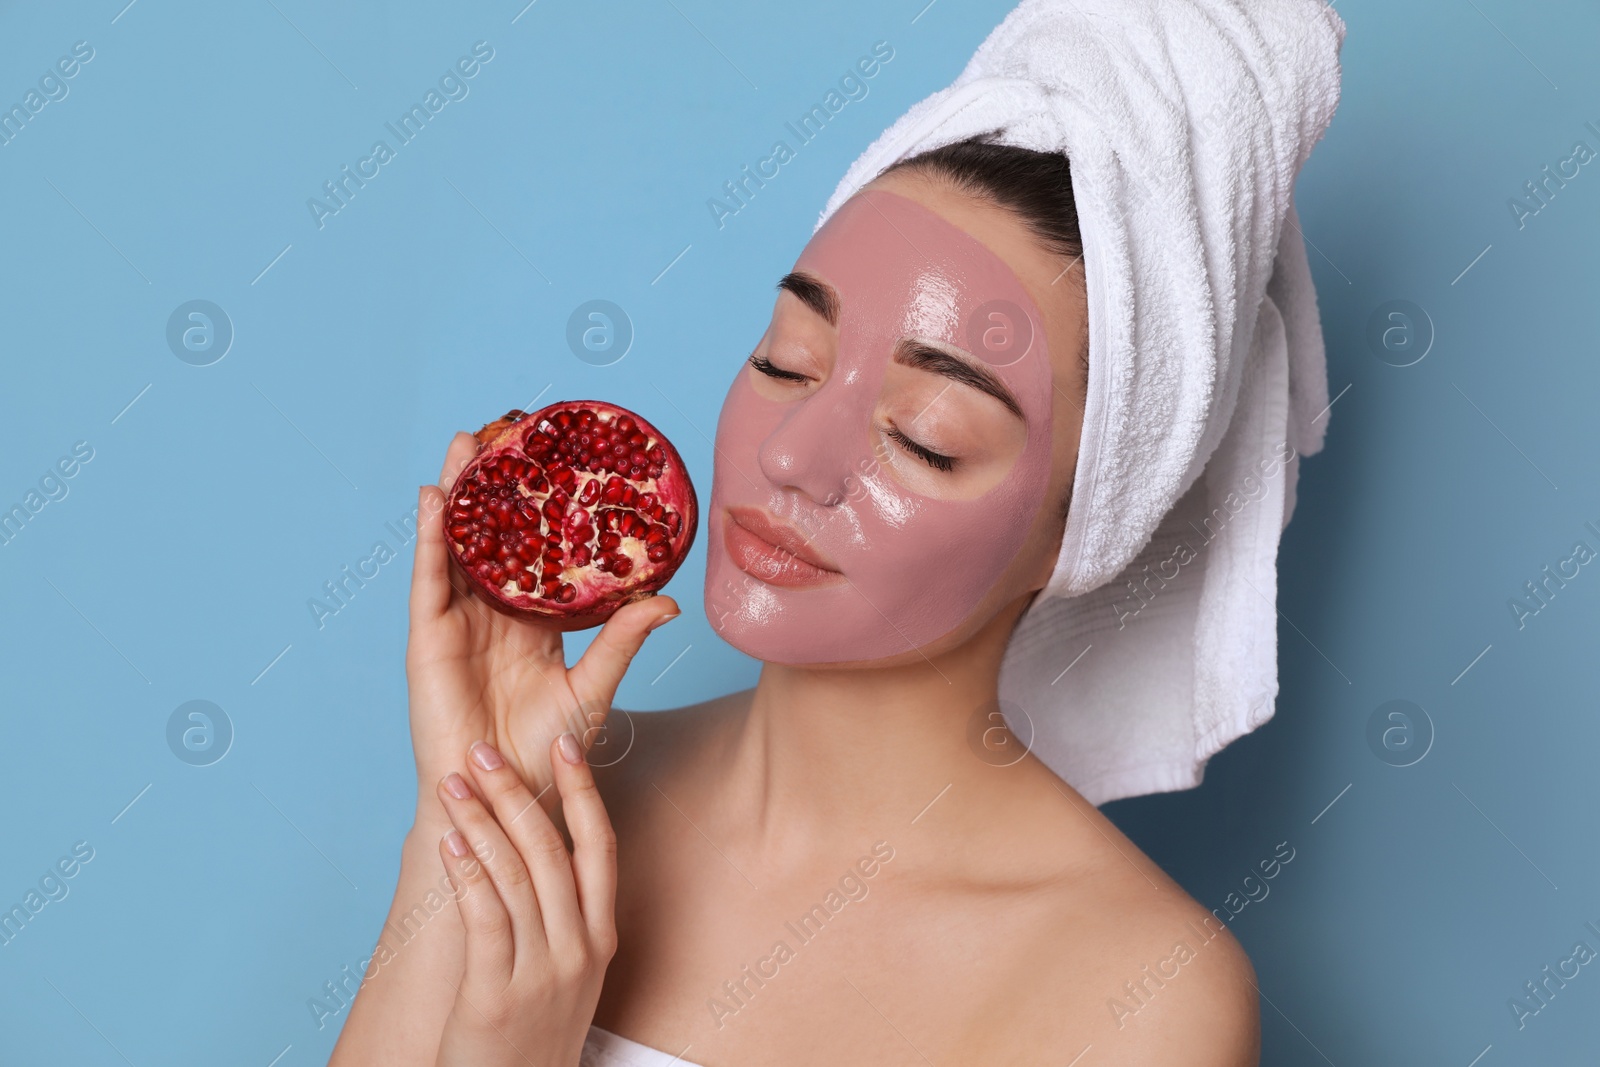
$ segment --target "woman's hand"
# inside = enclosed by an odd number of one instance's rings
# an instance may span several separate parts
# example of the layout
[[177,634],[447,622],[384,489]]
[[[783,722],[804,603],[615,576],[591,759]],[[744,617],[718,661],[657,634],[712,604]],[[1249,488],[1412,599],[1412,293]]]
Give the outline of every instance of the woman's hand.
[[[445,494],[479,447],[473,435],[459,434],[449,448],[440,484],[420,490],[407,660],[412,737],[418,773],[418,811],[404,845],[394,899],[374,956],[384,978],[365,983],[346,1020],[331,1062],[339,1067],[422,1067],[433,1062],[457,989],[489,1011],[526,990],[533,942],[526,913],[536,914],[553,866],[566,867],[566,851],[547,814],[562,798],[552,787],[552,744],[561,734],[574,734],[580,751],[607,740],[601,730],[622,675],[650,629],[677,615],[678,607],[669,597],[653,597],[621,608],[600,630],[582,658],[568,671],[560,631],[500,614],[470,592],[450,561],[444,533]],[[495,957],[480,930],[470,947],[460,922],[469,906],[477,913],[487,882],[463,882],[474,895],[454,910],[433,908],[444,881],[438,866],[440,834],[452,825],[439,782],[461,766],[463,753],[482,740],[505,762],[477,773],[481,795],[497,807],[514,787],[525,800],[501,819],[521,847],[529,839],[547,851],[523,854],[500,844],[483,853],[497,885],[502,863],[516,862],[526,895],[530,871],[539,898],[512,928],[513,980],[486,968]],[[559,1030],[559,1048],[579,1048],[606,959],[605,942],[586,941],[585,960],[598,960],[590,991],[578,997],[569,986],[537,1016]],[[565,896],[552,888],[550,901],[566,901],[564,915],[577,916],[573,884],[580,886],[590,914],[589,895],[605,896],[591,914],[611,922],[609,853],[602,843],[598,861],[592,848],[583,849],[576,880],[568,869]],[[569,824],[588,833],[610,834],[587,768],[557,762],[565,783],[579,781],[576,801],[566,786]],[[537,934],[554,974],[563,975],[575,943],[572,922]],[[473,846],[496,839],[484,810],[484,834],[474,834],[460,802],[448,797]],[[451,1031],[463,1042],[472,1020],[456,1020]],[[498,906],[510,917],[520,898],[502,888],[510,899]],[[471,956],[471,982],[460,983]],[[612,745],[626,751],[627,738]]]
[[444,531],[445,494],[480,446],[472,435],[460,433],[449,447],[439,485],[421,488],[411,601],[407,667],[412,735],[419,777],[418,823],[436,833],[443,823],[432,788],[474,741],[485,740],[497,748],[548,809],[554,808],[548,747],[559,734],[571,731],[585,748],[595,745],[621,677],[649,631],[676,616],[679,609],[671,597],[657,596],[625,606],[606,622],[578,663],[567,669],[561,633],[536,621],[517,620],[494,610],[476,596],[450,564]]
[[438,784],[438,795],[453,826],[439,842],[439,853],[451,878],[466,937],[466,966],[439,1045],[438,1067],[575,1067],[600,994],[605,971],[615,951],[616,838],[575,735],[563,733],[548,754],[574,846],[570,855],[562,836],[529,789],[491,745],[473,744],[468,761],[475,789],[453,771]]

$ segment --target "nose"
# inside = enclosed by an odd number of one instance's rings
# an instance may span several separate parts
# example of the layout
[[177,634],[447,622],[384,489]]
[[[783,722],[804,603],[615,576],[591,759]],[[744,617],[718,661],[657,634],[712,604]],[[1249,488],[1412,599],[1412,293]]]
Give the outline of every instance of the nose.
[[758,458],[762,473],[772,484],[797,490],[823,506],[838,506],[846,497],[855,468],[868,453],[867,439],[871,412],[860,407],[837,382],[830,382],[814,395],[794,405],[760,447]]

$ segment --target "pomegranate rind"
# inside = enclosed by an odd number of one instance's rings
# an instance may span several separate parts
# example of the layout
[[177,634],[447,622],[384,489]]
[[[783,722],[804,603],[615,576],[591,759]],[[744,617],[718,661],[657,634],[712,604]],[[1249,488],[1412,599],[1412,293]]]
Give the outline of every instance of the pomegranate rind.
[[682,458],[664,435],[638,414],[602,401],[563,401],[529,414],[514,410],[478,430],[479,452],[458,476],[447,499],[443,518],[447,547],[457,570],[481,598],[497,610],[516,617],[541,619],[552,628],[570,632],[600,625],[625,604],[652,596],[670,581],[692,547],[698,524],[698,500]]
[[504,416],[485,425],[473,434],[481,447],[488,445],[501,435],[510,426],[526,418],[527,414],[517,409],[513,409]]

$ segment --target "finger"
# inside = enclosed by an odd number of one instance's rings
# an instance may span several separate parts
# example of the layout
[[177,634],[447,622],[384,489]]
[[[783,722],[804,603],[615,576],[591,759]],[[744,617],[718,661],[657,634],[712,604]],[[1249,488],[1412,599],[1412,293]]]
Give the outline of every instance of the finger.
[[457,433],[448,447],[438,487],[424,486],[419,492],[417,531],[411,593],[411,619],[413,624],[438,617],[450,605],[452,588],[457,586],[459,579],[451,573],[445,537],[445,515],[449,491],[461,470],[476,454],[478,443],[473,434]]
[[444,527],[445,494],[434,485],[420,487],[419,496],[416,541],[410,600],[412,624],[438,617],[449,606],[451,597],[451,579]]
[[551,760],[567,826],[573,840],[572,862],[580,908],[593,945],[608,957],[615,951],[616,835],[579,741],[569,732],[558,738],[552,747]]
[[512,934],[518,953],[540,954],[546,950],[540,906],[528,868],[492,813],[472,790],[460,774],[452,772],[441,780],[437,792],[453,825],[463,833],[487,872],[511,921]]
[[649,632],[677,617],[681,609],[670,596],[654,596],[624,606],[606,622],[579,660],[569,671],[569,683],[582,704],[608,708],[627,669]]
[[465,932],[466,948],[465,985],[490,989],[504,988],[513,973],[515,960],[512,922],[483,864],[472,852],[464,836],[454,827],[442,837],[439,843],[440,855],[451,882]]
[[531,877],[546,941],[554,952],[565,953],[582,945],[582,919],[566,843],[554,824],[518,774],[507,765],[497,749],[481,741],[471,747],[468,760],[477,788],[491,806],[502,828],[516,848]]
[[464,432],[458,432],[453,438],[447,450],[438,485],[447,494],[462,470],[475,456],[481,446],[474,435]]

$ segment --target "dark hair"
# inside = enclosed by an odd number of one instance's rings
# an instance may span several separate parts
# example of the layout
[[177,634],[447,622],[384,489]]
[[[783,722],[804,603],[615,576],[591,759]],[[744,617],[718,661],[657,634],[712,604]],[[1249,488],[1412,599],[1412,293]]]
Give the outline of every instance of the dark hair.
[[[1070,163],[1065,154],[1043,152],[994,142],[1000,131],[992,131],[922,153],[897,162],[884,171],[912,170],[943,179],[961,190],[988,199],[1016,214],[1048,249],[1070,259],[1081,260],[1083,249],[1076,202],[1072,192]],[[1078,358],[1086,381],[1088,367],[1087,328]],[[1071,500],[1071,482],[1059,508],[1064,519]]]
[[883,173],[912,168],[942,177],[963,190],[986,197],[1016,213],[1049,249],[1071,259],[1082,255],[1082,241],[1075,200],[1072,193],[1070,163],[1064,154],[1042,152],[993,142],[996,132],[977,136],[919,154],[892,165]]

